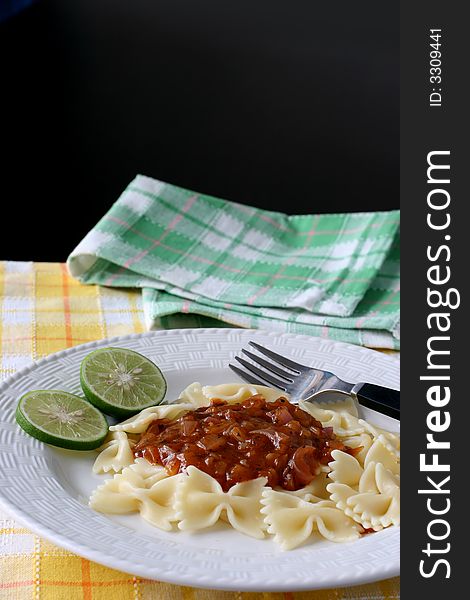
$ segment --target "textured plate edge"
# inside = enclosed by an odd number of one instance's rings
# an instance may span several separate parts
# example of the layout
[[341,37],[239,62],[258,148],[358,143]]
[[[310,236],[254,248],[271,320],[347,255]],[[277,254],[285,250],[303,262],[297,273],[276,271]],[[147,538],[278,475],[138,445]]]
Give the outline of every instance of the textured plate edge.
[[219,333],[223,335],[234,333],[232,332],[266,336],[274,338],[280,338],[285,337],[291,339],[298,339],[306,341],[316,340],[339,347],[350,348],[374,355],[379,355],[396,368],[399,364],[396,359],[389,355],[370,348],[339,341],[307,336],[302,334],[294,334],[287,332],[275,332],[258,329],[230,328],[182,328],[180,329],[156,330],[146,332],[130,334],[122,336],[117,336],[95,340],[81,344],[53,353],[34,361],[17,371],[0,382],[0,392],[12,382],[15,381],[35,368],[54,361],[56,357],[67,355],[89,348],[92,348],[105,342],[112,344],[135,339],[147,337],[171,335],[176,332],[182,332],[190,334],[209,333]]
[[[166,578],[164,572],[153,575],[149,574],[148,567],[138,564],[130,570],[131,565],[116,558],[108,560],[99,552],[99,556],[95,556],[95,551],[73,542],[50,530],[39,525],[23,514],[20,516],[13,514],[17,521],[38,535],[63,548],[77,555],[107,567],[135,576],[176,585],[185,585],[196,588],[232,592],[252,592],[256,593],[267,592],[290,592],[313,591],[323,589],[334,589],[338,587],[350,587],[368,584],[398,576],[400,575],[400,565],[392,565],[387,569],[381,570],[380,573],[365,574],[352,580],[348,578],[339,582],[337,586],[332,586],[330,580],[319,582],[313,588],[310,583],[296,585],[288,584],[284,586],[274,586],[266,585],[261,588],[249,582],[241,581],[233,584],[221,583],[212,579],[210,586],[202,582],[194,582],[194,577],[179,574],[178,581],[171,577]],[[0,506],[7,507],[8,503],[0,496]]]
[[[109,560],[99,552],[74,542],[47,527],[38,524],[26,514],[16,505],[10,502],[0,495],[0,505],[18,521],[38,535],[78,555],[108,567],[141,577],[179,585],[186,585],[203,589],[214,589],[222,591],[281,592],[290,591],[306,591],[332,588],[331,580],[317,581],[313,589],[310,583],[305,583],[270,586],[269,583],[261,588],[248,581],[242,580],[227,584],[225,577],[221,582],[211,577],[210,584],[203,581],[195,581],[194,577],[178,574],[178,579],[166,578],[164,572],[150,574],[147,565],[133,564],[115,557]],[[110,345],[146,337],[173,335],[183,333],[196,335],[221,333],[225,337],[231,333],[276,338],[284,338],[295,341],[297,339],[304,342],[316,340],[340,348],[353,348],[366,354],[379,355],[395,369],[399,368],[399,363],[395,358],[368,348],[334,340],[330,340],[285,332],[275,332],[256,329],[232,328],[189,328],[181,329],[157,330],[99,339],[58,351],[31,363],[8,377],[0,383],[0,394],[12,383],[37,368],[54,361],[57,358],[70,355],[105,344]],[[340,588],[371,583],[399,575],[400,565],[392,565],[388,568],[381,568],[380,572],[365,574],[354,579],[347,578],[337,583]]]

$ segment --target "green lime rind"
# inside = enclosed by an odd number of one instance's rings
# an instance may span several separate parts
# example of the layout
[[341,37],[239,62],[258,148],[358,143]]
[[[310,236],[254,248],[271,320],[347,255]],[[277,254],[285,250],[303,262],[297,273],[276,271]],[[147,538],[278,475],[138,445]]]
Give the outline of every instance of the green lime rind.
[[83,359],[80,369],[80,381],[85,397],[95,406],[105,413],[118,418],[127,418],[148,407],[160,404],[164,399],[167,389],[167,383],[160,369],[146,357],[134,351],[124,348],[111,348],[98,349],[90,353]]
[[108,424],[103,414],[83,398],[60,390],[35,390],[24,394],[19,400],[15,415],[17,423],[26,433],[43,442],[55,446],[68,449],[85,451],[95,449],[102,445],[108,432]]

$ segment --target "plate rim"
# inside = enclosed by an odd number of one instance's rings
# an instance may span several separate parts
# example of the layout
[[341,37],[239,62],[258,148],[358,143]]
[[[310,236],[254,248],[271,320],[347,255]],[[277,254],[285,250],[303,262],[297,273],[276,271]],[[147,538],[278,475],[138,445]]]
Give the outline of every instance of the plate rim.
[[[227,591],[254,591],[271,592],[303,591],[360,585],[374,582],[398,576],[400,572],[400,564],[385,564],[379,573],[371,574],[364,573],[355,576],[354,580],[348,579],[338,582],[338,586],[332,586],[331,581],[325,580],[318,581],[313,588],[311,582],[302,585],[302,580],[293,588],[292,584],[266,585],[262,588],[244,580],[233,580],[233,583],[213,581],[206,584],[202,581],[194,582],[194,577],[179,573],[179,581],[171,577],[165,577],[165,572],[159,572],[154,575],[149,575],[149,567],[140,563],[131,563],[115,556],[109,558],[99,551],[72,540],[37,521],[2,495],[0,487],[0,505],[4,508],[20,523],[38,535],[77,555],[102,565],[144,578],[148,578],[176,585],[186,585],[204,589]],[[33,370],[57,359],[97,345],[118,343],[145,337],[162,336],[181,332],[198,335],[209,333],[226,335],[232,332],[280,338],[284,337],[290,340],[301,339],[305,341],[319,341],[339,347],[352,348],[357,351],[379,355],[394,367],[399,369],[399,359],[369,348],[339,341],[286,332],[267,331],[258,329],[232,328],[225,327],[221,328],[182,328],[150,331],[103,338],[76,345],[63,349],[31,362],[0,382],[0,394],[14,382]]]

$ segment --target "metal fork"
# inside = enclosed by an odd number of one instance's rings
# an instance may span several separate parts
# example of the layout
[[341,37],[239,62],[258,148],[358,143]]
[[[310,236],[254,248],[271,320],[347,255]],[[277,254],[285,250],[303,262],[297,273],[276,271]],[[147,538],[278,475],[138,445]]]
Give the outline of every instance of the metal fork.
[[[292,402],[316,400],[320,394],[335,392],[352,396],[362,405],[380,412],[396,419],[400,419],[400,391],[373,384],[361,382],[355,384],[344,381],[331,372],[303,365],[276,353],[250,340],[249,344],[271,360],[269,361],[243,348],[242,353],[249,357],[254,364],[240,357],[234,357],[249,373],[230,363],[229,367],[243,379],[251,384],[269,384],[284,391],[290,395]],[[261,365],[262,369],[255,365]]]

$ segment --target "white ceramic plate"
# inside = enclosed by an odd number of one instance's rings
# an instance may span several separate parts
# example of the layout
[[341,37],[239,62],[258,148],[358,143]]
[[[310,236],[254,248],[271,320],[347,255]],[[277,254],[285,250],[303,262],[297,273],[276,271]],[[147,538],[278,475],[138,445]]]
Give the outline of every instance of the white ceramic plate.
[[[395,576],[399,571],[399,528],[391,527],[349,543],[334,543],[314,537],[308,544],[288,552],[282,552],[271,539],[256,540],[243,535],[222,524],[198,533],[164,532],[150,526],[137,515],[105,515],[94,512],[87,505],[89,494],[106,476],[94,475],[91,470],[96,452],[74,452],[54,448],[25,435],[15,423],[14,414],[17,400],[22,393],[34,389],[61,389],[80,394],[79,365],[84,356],[93,349],[110,345],[130,348],[146,355],[161,367],[169,384],[167,399],[174,399],[189,383],[216,384],[237,380],[227,366],[229,360],[252,339],[304,363],[329,370],[351,382],[364,381],[399,388],[399,362],[392,357],[360,347],[305,336],[236,329],[196,329],[159,331],[90,343],[51,355],[18,372],[0,385],[0,472],[0,499],[13,516],[36,533],[73,552],[96,562],[143,577],[182,585],[230,590],[263,591],[291,591],[354,585]],[[397,421],[365,409],[364,416],[373,422],[397,431]]]

